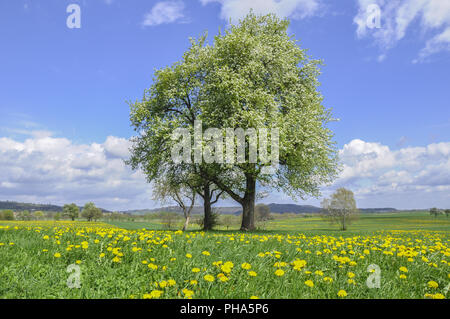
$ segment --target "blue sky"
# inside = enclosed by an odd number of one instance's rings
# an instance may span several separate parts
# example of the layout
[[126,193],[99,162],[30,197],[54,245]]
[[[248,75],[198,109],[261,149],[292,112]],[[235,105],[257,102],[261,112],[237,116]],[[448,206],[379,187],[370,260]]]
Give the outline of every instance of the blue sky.
[[[129,109],[126,101],[140,99],[145,88],[150,87],[154,70],[177,61],[189,45],[188,37],[197,37],[207,30],[211,38],[231,20],[235,21],[251,7],[258,13],[273,12],[292,21],[289,31],[312,56],[323,60],[320,90],[324,97],[324,106],[333,108],[333,113],[340,121],[331,125],[346,166],[345,174],[334,186],[344,185],[354,189],[361,206],[392,206],[400,208],[450,206],[450,4],[441,0],[374,1],[358,0],[336,1],[316,0],[246,1],[224,0],[131,1],[110,0],[72,1],[53,0],[44,1],[21,0],[0,2],[0,147],[0,168],[9,172],[0,173],[0,200],[10,199],[40,202],[95,201],[109,209],[139,208],[158,205],[149,199],[151,191],[138,173],[132,174],[120,164],[121,157],[126,157],[126,140],[134,134],[129,124]],[[366,20],[367,6],[373,2],[380,6],[381,28],[370,29],[360,23]],[[67,5],[77,3],[81,10],[81,28],[69,29],[66,25]],[[86,164],[73,166],[63,157],[63,152]],[[115,163],[111,171],[105,170],[101,160]],[[87,192],[90,189],[105,188],[105,193]],[[124,186],[135,189],[126,194],[120,192]],[[278,195],[265,201],[282,198],[287,203],[291,200]],[[97,157],[98,161],[90,166],[86,163]],[[73,177],[60,183],[62,176]],[[61,175],[50,177],[57,169]],[[113,181],[101,175],[116,177]],[[312,199],[302,203],[318,203]]]

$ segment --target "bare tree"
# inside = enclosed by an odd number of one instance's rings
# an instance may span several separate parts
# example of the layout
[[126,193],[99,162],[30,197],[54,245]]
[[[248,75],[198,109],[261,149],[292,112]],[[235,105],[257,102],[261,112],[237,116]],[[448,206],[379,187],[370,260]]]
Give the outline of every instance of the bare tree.
[[180,208],[182,209],[185,220],[183,227],[184,232],[188,227],[192,210],[195,204],[196,196],[196,191],[187,186],[177,183],[166,175],[165,178],[161,178],[155,181],[155,184],[153,190],[153,199],[162,202],[175,201]]
[[359,212],[356,206],[356,201],[355,201],[353,192],[344,188],[339,188],[336,192],[332,194],[331,198],[323,200],[321,204],[324,211],[323,217],[333,223],[339,224],[341,229],[342,230],[346,230],[348,225],[353,221],[358,218]]

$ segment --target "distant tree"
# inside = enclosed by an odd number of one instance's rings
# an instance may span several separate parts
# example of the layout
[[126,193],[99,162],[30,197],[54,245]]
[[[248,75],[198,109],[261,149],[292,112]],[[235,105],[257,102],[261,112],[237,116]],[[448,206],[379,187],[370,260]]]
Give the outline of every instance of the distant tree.
[[18,219],[25,221],[26,220],[31,220],[31,215],[29,211],[27,210],[25,210],[21,212],[18,215]]
[[446,209],[444,212],[447,218],[449,217],[450,213],[450,209]]
[[255,207],[255,216],[257,221],[265,221],[271,219],[270,210],[269,206],[268,206],[264,204],[257,204]]
[[87,219],[87,221],[91,221],[95,218],[98,218],[98,216],[101,216],[101,210],[95,206],[95,204],[91,202],[89,202],[84,205],[81,215],[83,215],[81,216]]
[[55,221],[59,221],[61,218],[61,214],[62,213],[58,212],[54,214],[53,218]]
[[323,217],[333,223],[339,224],[341,229],[342,230],[346,230],[348,225],[353,221],[358,218],[359,212],[356,206],[356,201],[355,201],[353,192],[347,189],[343,188],[339,188],[336,192],[332,194],[331,198],[323,200],[321,204],[324,210]]
[[5,210],[1,212],[0,213],[0,219],[3,220],[14,220],[14,212],[11,210]]
[[435,216],[433,217],[437,218],[437,216],[441,214],[441,211],[437,208],[433,207],[435,208],[431,208],[429,212],[430,212],[430,215]]
[[42,219],[44,217],[44,213],[41,211],[37,211],[33,213],[34,217],[38,220]]
[[71,204],[65,204],[63,207],[63,216],[65,216],[69,218],[73,221],[77,218],[79,217],[79,209],[77,205],[73,203]]
[[94,213],[93,219],[96,221],[103,217],[103,213],[101,209],[99,208],[97,208]]

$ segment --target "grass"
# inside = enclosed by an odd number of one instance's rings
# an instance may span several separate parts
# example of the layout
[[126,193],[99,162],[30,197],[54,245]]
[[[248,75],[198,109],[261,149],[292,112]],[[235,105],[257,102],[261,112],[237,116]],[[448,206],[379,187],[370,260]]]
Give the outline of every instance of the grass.
[[[340,231],[336,225],[331,225],[319,217],[306,217],[282,218],[278,218],[267,222],[257,223],[258,232],[301,232],[330,233],[342,234],[364,232],[370,232],[386,230],[421,230],[450,231],[450,218],[443,216],[436,217],[430,216],[428,212],[420,212],[405,212],[370,214],[361,214],[359,219],[349,226],[348,230],[345,232]],[[104,221],[114,226],[131,230],[142,229],[146,229],[161,230],[165,229],[164,225],[159,221],[148,222],[144,221]],[[235,224],[228,228],[222,225],[215,228],[218,230],[223,231],[227,230],[232,232],[239,230],[240,224]],[[190,223],[189,230],[200,230],[198,226]],[[178,222],[173,228],[174,230],[182,228],[182,222]]]
[[[267,223],[264,230],[248,233],[220,230],[206,233],[193,230],[188,232],[159,230],[162,225],[157,222],[114,222],[114,225],[106,223],[36,221],[24,222],[0,222],[0,298],[248,298],[252,297],[269,298],[448,298],[450,278],[450,253],[449,220],[444,217],[433,218],[423,213],[398,213],[392,214],[365,215],[345,233],[317,218],[276,219]],[[370,271],[369,265],[377,265],[381,271],[379,288],[369,288],[365,282],[379,275]],[[69,288],[67,283],[76,277],[75,272],[66,272],[71,264],[79,267],[81,288]]]

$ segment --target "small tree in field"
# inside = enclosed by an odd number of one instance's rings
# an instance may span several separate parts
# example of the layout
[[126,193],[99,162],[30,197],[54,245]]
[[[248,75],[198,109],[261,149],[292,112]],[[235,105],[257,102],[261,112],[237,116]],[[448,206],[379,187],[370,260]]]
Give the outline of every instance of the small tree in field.
[[449,217],[450,213],[450,209],[446,209],[444,212],[447,218]]
[[95,204],[91,202],[87,203],[86,203],[82,211],[82,217],[86,218],[88,221],[92,221],[94,219],[98,219],[102,214],[101,210],[95,206]]
[[33,212],[35,213],[33,214],[36,219],[39,220],[43,218],[44,217],[44,213],[41,211],[35,211],[37,212]]
[[323,217],[333,223],[339,224],[341,230],[346,230],[348,225],[353,221],[358,218],[359,212],[356,206],[356,201],[355,201],[353,192],[344,188],[340,188],[328,199],[324,199],[322,202],[322,207],[324,210]]
[[437,216],[441,214],[441,211],[437,208],[433,207],[435,208],[431,208],[430,211],[430,215],[435,216],[433,217],[437,218]]
[[69,218],[73,221],[77,218],[79,217],[79,209],[77,205],[73,203],[71,204],[67,204],[63,206],[63,216],[65,216]]
[[14,214],[12,210],[5,210],[2,212],[0,212],[0,220],[14,220]]
[[264,204],[259,204],[255,206],[255,216],[257,221],[265,221],[271,219],[270,210],[269,206],[268,206]]

